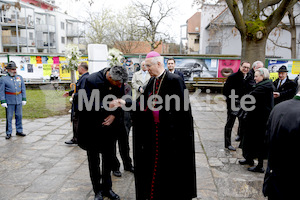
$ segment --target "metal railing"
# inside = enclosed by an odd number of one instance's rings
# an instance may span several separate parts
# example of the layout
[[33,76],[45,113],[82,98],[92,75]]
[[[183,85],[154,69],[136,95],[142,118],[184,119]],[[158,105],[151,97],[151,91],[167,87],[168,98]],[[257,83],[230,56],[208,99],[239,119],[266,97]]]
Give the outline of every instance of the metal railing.
[[25,37],[19,37],[19,39],[17,39],[17,36],[2,36],[2,42],[3,46],[17,46],[19,41],[19,45],[22,46],[27,45],[27,41]]

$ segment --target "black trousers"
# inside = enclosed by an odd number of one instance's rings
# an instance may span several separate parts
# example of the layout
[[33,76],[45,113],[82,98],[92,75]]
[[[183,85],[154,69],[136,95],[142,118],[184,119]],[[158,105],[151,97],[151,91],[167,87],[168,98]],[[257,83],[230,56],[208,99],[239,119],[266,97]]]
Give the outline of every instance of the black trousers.
[[127,169],[132,167],[132,160],[129,154],[130,150],[129,143],[129,133],[126,132],[125,129],[123,129],[118,133],[118,137],[114,144],[114,154],[112,170],[115,171],[119,171],[120,165],[120,163],[116,155],[116,144],[118,141],[119,150],[121,158],[123,162],[124,168]]
[[74,113],[72,117],[73,134],[73,140],[77,141],[78,135],[78,112],[74,112]]
[[120,165],[120,163],[116,155],[116,142],[118,141],[119,150],[122,161],[125,169],[128,169],[132,167],[132,160],[129,154],[130,150],[129,141],[129,136],[131,125],[131,120],[130,113],[128,112],[124,112],[124,119],[120,119],[122,120],[120,126],[119,131],[117,134],[117,141],[115,141],[114,146],[114,154],[112,170],[115,171],[119,171]]
[[[111,173],[112,166],[112,162],[113,154],[109,152],[105,152],[99,153],[99,151],[92,151],[88,150],[87,153],[88,161],[90,176],[93,187],[93,189],[95,193],[96,194],[101,191],[106,191],[111,190],[112,186]],[[100,168],[100,153],[102,156],[102,173],[101,175]]]
[[[235,121],[237,117],[236,115],[231,114],[231,112],[228,112],[227,115],[227,121],[225,127],[224,135],[225,143],[225,148],[226,148],[231,145],[231,137],[232,129],[234,125]],[[241,138],[242,136],[242,132],[243,134],[242,127],[242,121],[239,117],[238,119],[239,121],[238,134]]]

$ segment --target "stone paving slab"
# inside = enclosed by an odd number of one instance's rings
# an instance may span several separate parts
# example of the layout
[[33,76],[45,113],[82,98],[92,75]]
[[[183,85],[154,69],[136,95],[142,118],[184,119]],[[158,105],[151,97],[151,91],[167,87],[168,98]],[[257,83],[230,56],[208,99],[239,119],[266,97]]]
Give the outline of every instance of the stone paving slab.
[[[15,130],[13,127],[13,137],[9,140],[5,140],[5,120],[0,119],[0,200],[93,200],[94,196],[88,170],[88,165],[85,151],[76,146],[68,146],[63,143],[72,138],[72,129],[69,115],[37,119],[23,119],[24,132],[28,135],[22,138],[15,135]],[[194,95],[191,98],[193,116],[194,120],[196,161],[197,185],[198,199],[209,200],[264,200],[261,190],[264,174],[260,174],[252,173],[247,171],[247,166],[240,166],[237,161],[242,158],[240,148],[235,153],[224,149],[224,128],[226,120],[226,110],[221,111],[220,108],[226,108],[226,104],[223,101],[218,104],[206,99],[214,99],[214,94],[207,98],[202,93],[198,96]],[[122,178],[112,176],[113,184],[113,190],[120,195],[122,200],[134,200],[135,196],[134,179],[133,174],[123,170],[123,166],[121,165]],[[234,140],[238,124],[236,122],[232,136],[232,142]],[[238,142],[233,142],[233,146],[238,146]],[[132,142],[132,137],[130,134],[130,145]]]

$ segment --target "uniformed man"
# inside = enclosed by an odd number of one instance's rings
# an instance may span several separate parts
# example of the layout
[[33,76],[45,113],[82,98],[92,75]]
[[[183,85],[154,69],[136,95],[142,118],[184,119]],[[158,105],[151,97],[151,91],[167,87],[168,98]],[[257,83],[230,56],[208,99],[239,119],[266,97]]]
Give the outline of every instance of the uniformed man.
[[22,106],[26,105],[26,90],[24,82],[22,76],[18,75],[17,74],[16,69],[17,67],[14,61],[10,61],[7,66],[6,68],[8,73],[8,75],[1,77],[0,82],[0,94],[1,106],[6,108],[6,139],[10,139],[11,138],[12,130],[12,119],[15,112],[16,126],[16,135],[21,136],[27,136],[23,133],[22,120]]

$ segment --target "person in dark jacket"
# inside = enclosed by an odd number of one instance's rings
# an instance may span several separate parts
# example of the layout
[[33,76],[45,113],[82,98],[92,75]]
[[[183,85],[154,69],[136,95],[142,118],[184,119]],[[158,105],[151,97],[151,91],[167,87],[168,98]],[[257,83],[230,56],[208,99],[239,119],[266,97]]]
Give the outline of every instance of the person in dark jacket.
[[88,68],[88,64],[85,62],[81,62],[78,67],[78,71],[79,75],[81,75],[79,79],[76,84],[75,92],[72,90],[63,94],[64,97],[72,96],[72,106],[71,119],[73,127],[73,138],[70,140],[65,142],[65,144],[71,145],[73,144],[77,144],[78,126],[78,90],[83,89],[84,89],[85,85],[86,78],[89,76]]
[[[118,124],[119,129],[117,133],[117,139],[120,155],[123,162],[124,169],[125,171],[134,172],[134,168],[132,165],[132,160],[130,156],[129,135],[132,124],[131,121],[131,114],[129,111],[125,111],[121,110],[120,120],[119,125]],[[116,144],[115,142],[114,156],[112,168],[113,175],[117,177],[121,177],[122,173],[120,171],[120,163],[116,155]],[[131,88],[129,84],[125,83],[124,86],[124,94],[122,95],[127,95],[131,96]]]
[[298,173],[299,167],[296,163],[289,164],[288,161],[294,161],[299,156],[300,152],[299,144],[300,138],[300,91],[293,99],[285,101],[275,106],[269,117],[266,135],[267,135],[268,149],[268,164],[264,180],[263,191],[264,195],[267,196],[269,200],[296,199],[299,194],[299,184],[296,184],[300,178],[300,174]]
[[[236,150],[231,144],[231,135],[234,124],[237,117],[240,106],[240,100],[242,96],[248,93],[251,87],[250,82],[251,80],[248,73],[250,69],[250,63],[245,61],[241,62],[240,69],[235,73],[230,75],[227,79],[223,89],[223,94],[226,98],[227,108],[227,121],[225,126],[224,135],[225,144],[225,148],[227,148],[234,151]],[[240,136],[241,125],[241,121],[239,117],[239,131],[238,135]],[[233,99],[230,94],[234,94],[237,95],[237,98]]]
[[288,70],[287,69],[284,65],[279,68],[278,73],[279,78],[274,81],[274,83],[273,83],[276,89],[274,92],[274,101],[275,105],[276,105],[286,100],[292,99],[294,95],[295,95],[297,86],[293,81],[289,79],[287,74]]
[[[103,196],[109,197],[111,199],[116,200],[121,198],[112,191],[112,185],[111,174],[114,156],[114,147],[117,137],[118,127],[120,123],[120,117],[121,113],[120,108],[114,110],[110,109],[110,101],[116,98],[122,98],[124,91],[124,84],[128,78],[127,70],[121,66],[115,66],[110,68],[106,68],[98,72],[91,74],[86,80],[85,90],[79,90],[79,95],[78,99],[79,103],[79,108],[78,145],[83,149],[87,151],[89,169],[91,180],[95,194],[95,200],[103,200]],[[102,175],[100,172],[100,153],[102,156]]]
[[249,94],[255,98],[255,104],[250,106],[250,110],[243,116],[245,120],[245,134],[243,138],[242,143],[243,156],[246,160],[241,160],[238,162],[242,165],[247,165],[254,166],[254,159],[258,158],[258,166],[248,168],[249,171],[264,173],[263,160],[266,156],[266,146],[264,142],[265,141],[266,125],[269,115],[274,105],[273,90],[273,85],[271,80],[269,80],[269,71],[265,68],[260,68],[255,71],[255,78],[256,84],[253,89]]
[[170,73],[173,73],[179,75],[184,81],[184,76],[182,72],[181,72],[176,69],[175,70],[176,63],[174,58],[169,58],[167,61],[167,66]]

